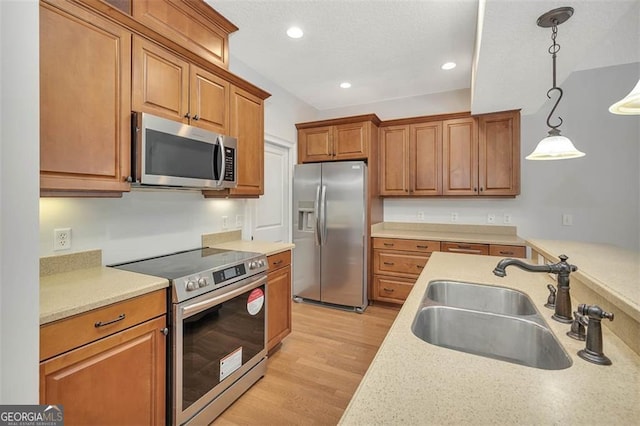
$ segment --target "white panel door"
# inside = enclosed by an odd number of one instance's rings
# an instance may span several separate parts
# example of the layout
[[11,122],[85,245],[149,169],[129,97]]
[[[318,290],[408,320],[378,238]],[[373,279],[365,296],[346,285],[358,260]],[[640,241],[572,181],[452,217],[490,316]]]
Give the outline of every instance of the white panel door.
[[252,234],[255,240],[278,242],[290,242],[290,205],[291,183],[290,149],[284,144],[271,143],[268,139],[265,143],[264,195],[253,203],[252,222],[254,226]]

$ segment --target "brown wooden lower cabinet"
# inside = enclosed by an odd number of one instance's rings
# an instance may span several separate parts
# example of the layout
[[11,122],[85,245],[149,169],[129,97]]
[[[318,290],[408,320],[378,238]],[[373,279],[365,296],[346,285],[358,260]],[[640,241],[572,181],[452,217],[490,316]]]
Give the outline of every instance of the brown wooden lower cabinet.
[[432,251],[440,251],[440,243],[436,241],[430,241],[407,239],[373,238],[373,273],[372,300],[402,304],[410,292],[417,278],[428,261]]
[[279,344],[291,331],[291,305],[292,301],[291,286],[291,250],[268,256],[268,261],[269,267],[267,289],[267,301],[268,305],[267,316],[267,350],[269,351]]
[[461,242],[447,242],[393,238],[373,238],[373,284],[371,288],[371,300],[401,304],[406,300],[418,277],[434,251],[440,251],[467,254],[487,255],[507,257],[526,258],[526,246],[471,243]]
[[[123,329],[120,321],[105,325],[104,329],[111,329],[112,333],[96,340],[86,342],[76,347],[49,358],[40,361],[40,404],[63,404],[65,425],[87,425],[91,424],[112,425],[134,424],[139,425],[163,425],[165,421],[165,398],[166,338],[163,332],[166,326],[164,290],[143,296],[111,305],[126,318],[146,313],[155,317]],[[95,315],[112,314],[111,310],[107,307],[42,326],[41,331],[41,354],[50,352],[53,340],[71,341],[66,334],[73,334],[76,328],[84,329],[97,328],[94,321]],[[163,310],[158,316],[157,305],[161,298]],[[106,322],[112,318],[105,315],[102,319]],[[130,301],[137,301],[135,306]]]
[[452,242],[442,242],[441,245],[442,251],[467,254],[472,254],[498,256],[522,258],[526,258],[526,246],[509,245],[487,244]]

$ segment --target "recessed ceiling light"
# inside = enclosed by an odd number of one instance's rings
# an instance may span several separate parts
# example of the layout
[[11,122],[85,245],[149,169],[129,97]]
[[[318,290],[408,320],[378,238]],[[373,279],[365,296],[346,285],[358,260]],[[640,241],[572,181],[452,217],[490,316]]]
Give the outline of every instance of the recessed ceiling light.
[[351,87],[351,83],[347,82],[342,82],[340,85],[341,88],[346,89],[350,88]]
[[301,38],[303,35],[304,34],[301,28],[294,26],[288,29],[286,33],[291,38],[298,39],[296,38]]
[[456,67],[457,64],[454,62],[449,62],[445,63],[440,67],[444,70],[450,70]]

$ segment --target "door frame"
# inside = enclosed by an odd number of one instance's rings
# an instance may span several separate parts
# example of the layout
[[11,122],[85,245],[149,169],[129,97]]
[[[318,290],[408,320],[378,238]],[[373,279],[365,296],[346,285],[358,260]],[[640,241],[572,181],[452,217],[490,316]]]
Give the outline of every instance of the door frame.
[[[286,150],[288,158],[288,171],[289,179],[287,183],[288,186],[287,197],[284,208],[289,212],[289,220],[287,234],[287,242],[292,242],[292,226],[291,222],[292,208],[293,173],[295,162],[297,158],[297,146],[295,141],[289,141],[269,133],[264,133],[264,145],[269,144],[277,146]],[[252,199],[248,204],[249,214],[245,215],[251,218],[250,233],[250,237],[252,240],[256,230],[256,221],[253,219],[256,217],[257,201]]]

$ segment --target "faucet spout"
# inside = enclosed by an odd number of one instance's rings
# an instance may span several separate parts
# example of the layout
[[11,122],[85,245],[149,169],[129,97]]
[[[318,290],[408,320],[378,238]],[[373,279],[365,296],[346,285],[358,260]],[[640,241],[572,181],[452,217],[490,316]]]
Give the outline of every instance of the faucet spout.
[[555,312],[552,318],[560,322],[567,323],[572,323],[572,313],[569,289],[569,275],[578,269],[575,265],[571,265],[566,262],[568,258],[566,255],[559,255],[560,261],[555,264],[535,265],[529,264],[518,259],[509,258],[501,259],[492,272],[497,276],[502,277],[506,277],[506,268],[509,266],[515,266],[525,271],[534,272],[551,273],[557,275],[557,294],[555,308]]

